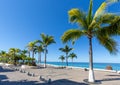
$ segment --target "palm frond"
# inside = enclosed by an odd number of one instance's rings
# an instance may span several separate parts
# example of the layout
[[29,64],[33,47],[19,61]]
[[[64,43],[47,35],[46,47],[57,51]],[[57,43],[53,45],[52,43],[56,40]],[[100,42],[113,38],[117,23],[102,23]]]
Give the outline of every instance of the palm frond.
[[35,48],[36,41],[32,41],[34,42],[29,42],[26,47],[30,50],[28,51],[33,51]]
[[77,55],[74,53],[70,53],[70,55],[68,57],[72,58],[70,59],[77,58]]
[[113,23],[108,26],[103,28],[103,31],[107,33],[108,35],[112,36],[116,35],[120,35],[120,18],[117,18],[113,20],[115,22]]
[[106,1],[108,5],[111,4],[115,3],[120,1],[120,0],[108,0]]
[[69,12],[68,10],[69,18],[70,22],[75,23],[77,23],[81,26],[85,28],[87,28],[86,25],[87,25],[86,14],[82,11],[76,8],[73,9],[72,8]]
[[63,61],[65,60],[65,59],[64,55],[62,55],[58,58]]
[[64,43],[68,42],[69,41],[74,41],[81,37],[83,34],[83,32],[79,30],[75,29],[71,29],[67,31],[62,35],[61,39],[63,42]]
[[105,12],[105,9],[107,5],[106,2],[103,2],[96,12],[93,19],[95,19],[100,16]]
[[54,37],[52,36],[46,35],[42,33],[41,35],[42,41],[40,40],[39,42],[45,46],[50,45],[48,44],[57,43],[54,41]]
[[118,50],[117,49],[117,42],[111,38],[107,36],[104,36],[99,34],[98,33],[97,38],[100,44],[104,46],[111,54],[116,54]]
[[44,50],[43,46],[41,44],[40,46],[36,46],[37,53],[38,52],[43,52]]
[[43,33],[40,34],[40,35],[43,41],[44,42],[46,38],[46,35]]
[[59,50],[61,50],[63,52],[67,53],[71,51],[72,50],[74,49],[72,48],[71,48],[67,45],[66,44],[64,48],[59,48]]
[[64,48],[59,48],[59,50],[64,51]]
[[92,20],[92,10],[93,2],[94,1],[90,0],[89,10],[87,18],[87,23],[90,24]]
[[106,2],[103,2],[100,7],[99,7],[95,13],[95,14],[91,23],[89,26],[89,29],[93,29],[93,28],[96,24],[97,23],[96,19],[100,17],[102,14],[103,16],[103,14],[105,11],[106,6],[107,6]]
[[101,15],[99,19],[98,17],[98,21],[101,21],[99,22],[110,24],[116,22],[116,19],[117,21],[120,17],[115,15],[116,14],[112,14],[108,13],[107,14],[103,14],[102,17]]
[[75,9],[71,9],[69,12],[68,10],[69,18],[70,22],[74,22],[73,23],[78,21],[79,20],[80,20],[83,15],[83,12],[76,8],[73,8]]
[[52,43],[57,43],[54,41],[54,37],[53,36],[49,36],[48,39],[48,45]]
[[40,40],[36,40],[36,43],[40,43],[38,44],[43,45],[43,42]]

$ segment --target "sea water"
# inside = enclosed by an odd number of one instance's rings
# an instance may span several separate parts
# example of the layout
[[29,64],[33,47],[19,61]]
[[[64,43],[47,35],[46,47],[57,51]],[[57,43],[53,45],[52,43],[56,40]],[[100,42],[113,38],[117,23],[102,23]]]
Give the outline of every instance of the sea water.
[[[108,65],[112,66],[113,70],[117,70],[116,71],[120,70],[120,63],[93,63],[93,68],[96,69],[105,69],[107,65],[108,67]],[[89,68],[89,63],[87,62],[72,62],[74,63],[70,62],[69,61],[68,66],[76,67]],[[66,66],[66,63],[65,62],[61,63],[63,62],[47,62],[47,64],[55,65],[60,66]],[[44,63],[43,61],[42,63]]]

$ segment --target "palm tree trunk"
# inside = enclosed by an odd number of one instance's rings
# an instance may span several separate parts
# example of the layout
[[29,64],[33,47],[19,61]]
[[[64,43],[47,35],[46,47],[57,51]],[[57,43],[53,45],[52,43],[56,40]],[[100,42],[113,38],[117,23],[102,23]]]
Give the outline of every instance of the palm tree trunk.
[[73,64],[73,58],[72,60],[72,66]]
[[29,50],[28,55],[30,58],[30,52]]
[[[63,60],[62,59],[62,64],[63,64]],[[63,69],[63,65],[62,66]]]
[[66,53],[66,64],[68,67],[68,53]]
[[14,57],[14,65],[16,65],[15,53],[15,51],[13,55]]
[[23,60],[23,64],[25,64],[25,60]]
[[45,57],[44,64],[44,68],[46,68],[46,64],[47,52],[47,47],[45,47]]
[[89,47],[90,45],[89,52],[89,75],[88,82],[95,82],[95,80],[93,68],[93,57],[92,44],[92,38],[89,38]]
[[39,52],[38,55],[38,62],[40,65],[41,61],[41,52]]
[[[32,51],[32,58],[34,58],[34,51]],[[32,64],[34,62],[32,59]]]
[[46,51],[45,54],[45,62],[44,66],[46,69]]

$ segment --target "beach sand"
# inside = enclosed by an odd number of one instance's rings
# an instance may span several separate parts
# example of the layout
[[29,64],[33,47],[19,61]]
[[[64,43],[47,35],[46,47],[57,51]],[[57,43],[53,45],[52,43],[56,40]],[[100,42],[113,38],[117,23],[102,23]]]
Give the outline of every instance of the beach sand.
[[[84,80],[88,79],[88,71],[84,71],[83,69],[67,68],[62,69],[60,68],[50,67],[46,68],[32,69],[25,69],[26,73],[22,73],[19,71],[11,70],[11,68],[6,68],[0,67],[0,85],[120,85],[120,74],[119,74],[115,72],[108,72],[96,70],[94,72],[95,74],[96,84],[89,84],[83,81]],[[27,72],[32,73],[36,74],[33,76],[29,76],[28,77]],[[49,82],[50,80],[51,78],[51,82]],[[19,66],[18,68],[20,68]],[[40,77],[41,75],[41,79]]]

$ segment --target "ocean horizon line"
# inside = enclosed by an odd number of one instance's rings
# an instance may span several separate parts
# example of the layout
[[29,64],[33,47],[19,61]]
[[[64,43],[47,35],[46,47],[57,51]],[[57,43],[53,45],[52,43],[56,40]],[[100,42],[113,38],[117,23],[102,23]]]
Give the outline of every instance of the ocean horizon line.
[[[120,62],[92,62],[95,63],[111,63],[116,64],[120,64]],[[90,63],[88,62],[77,62],[79,61],[71,62],[71,61],[67,63]],[[61,61],[46,61],[49,62],[61,62],[62,63]],[[44,63],[44,61],[41,62]],[[64,63],[66,63],[66,62],[62,62]]]

